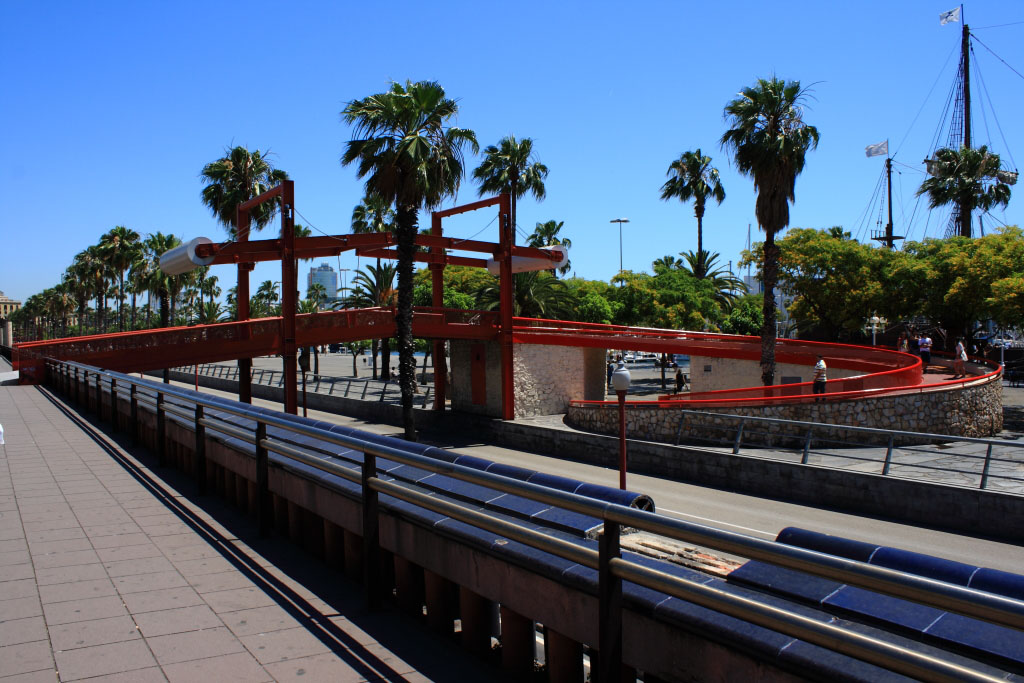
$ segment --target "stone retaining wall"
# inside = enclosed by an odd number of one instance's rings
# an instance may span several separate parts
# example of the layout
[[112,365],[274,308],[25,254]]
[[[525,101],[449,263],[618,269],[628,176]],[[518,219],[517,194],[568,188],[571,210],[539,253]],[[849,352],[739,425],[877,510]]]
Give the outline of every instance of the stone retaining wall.
[[[967,437],[991,437],[1003,430],[1002,377],[996,377],[969,386],[920,392],[817,403],[808,402],[706,409],[706,416],[686,415],[680,437],[682,443],[690,436],[699,436],[702,441],[710,439],[724,440],[735,437],[736,421],[719,415],[751,416]],[[631,406],[627,404],[627,432],[631,438],[668,443],[675,442],[681,418],[678,406]],[[575,404],[570,406],[565,422],[578,429],[604,434],[618,434],[618,412],[615,404]],[[790,429],[783,425],[757,425],[750,435],[744,435],[744,443],[772,446],[799,446],[793,438],[779,435]],[[869,435],[857,435],[858,443],[871,443]],[[896,441],[896,445],[905,445],[916,441],[905,437]],[[837,429],[834,438],[845,439],[850,435]],[[878,444],[888,440],[879,436]],[[828,434],[815,435],[828,438]]]

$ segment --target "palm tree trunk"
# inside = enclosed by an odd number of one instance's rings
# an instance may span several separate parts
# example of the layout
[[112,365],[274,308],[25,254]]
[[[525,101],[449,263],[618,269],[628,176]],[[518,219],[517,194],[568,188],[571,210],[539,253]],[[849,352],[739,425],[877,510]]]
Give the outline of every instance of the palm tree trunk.
[[390,338],[383,338],[381,341],[381,379],[388,382],[391,378],[390,362],[391,364],[391,351]]
[[379,340],[373,339],[371,342],[371,355],[372,375],[372,379],[377,380],[378,378],[378,363],[377,365],[378,358]]
[[766,237],[764,245],[764,258],[763,277],[764,291],[763,314],[763,324],[761,334],[761,359],[762,381],[763,386],[769,386],[774,384],[775,367],[776,323],[776,306],[774,294],[778,276],[778,260],[779,250],[774,241],[774,232],[766,229]]
[[417,214],[415,206],[403,206],[398,208],[395,229],[397,241],[398,261],[398,303],[395,317],[399,359],[399,374],[404,432],[407,440],[416,441],[416,434],[413,409],[413,396],[416,389],[414,347],[412,332],[413,294],[413,261],[415,253],[415,239],[417,231]]
[[698,225],[697,236],[697,253],[699,258],[702,251],[702,227],[703,207],[699,207],[695,210]]

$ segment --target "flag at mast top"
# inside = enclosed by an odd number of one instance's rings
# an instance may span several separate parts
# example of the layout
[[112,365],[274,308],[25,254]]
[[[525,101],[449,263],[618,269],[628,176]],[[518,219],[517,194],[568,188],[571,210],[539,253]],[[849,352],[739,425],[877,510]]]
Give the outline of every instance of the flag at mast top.
[[951,22],[960,22],[961,7],[954,8],[955,9],[940,13],[940,25],[944,25]]
[[865,148],[865,153],[868,158],[878,156],[888,156],[888,139],[886,141],[870,145]]

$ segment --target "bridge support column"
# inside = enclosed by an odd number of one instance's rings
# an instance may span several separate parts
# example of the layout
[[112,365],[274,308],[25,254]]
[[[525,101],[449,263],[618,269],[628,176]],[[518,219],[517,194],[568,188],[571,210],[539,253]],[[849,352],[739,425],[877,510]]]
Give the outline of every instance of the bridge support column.
[[325,560],[329,567],[336,570],[345,568],[345,559],[344,552],[345,548],[344,537],[344,529],[330,521],[325,519],[323,522],[324,546],[324,552]]
[[469,589],[460,586],[459,591],[461,627],[461,637],[463,646],[474,653],[483,655],[490,651],[491,645],[493,603],[482,596]]
[[429,570],[424,570],[425,588],[425,598],[427,609],[427,621],[430,628],[444,635],[451,635],[454,630],[454,622],[458,613],[459,590],[455,583]]
[[344,554],[344,567],[346,576],[355,581],[361,581],[362,575],[362,540],[361,536],[346,529],[343,532]]
[[583,648],[582,644],[552,629],[545,627],[545,660],[547,665],[549,681],[583,681]]
[[532,673],[535,661],[536,643],[536,633],[534,621],[521,615],[502,605],[500,609],[501,631],[501,652],[503,668],[515,674],[526,677]]
[[394,565],[397,602],[402,609],[418,619],[422,617],[425,598],[425,580],[423,568],[407,559],[396,554],[394,558]]

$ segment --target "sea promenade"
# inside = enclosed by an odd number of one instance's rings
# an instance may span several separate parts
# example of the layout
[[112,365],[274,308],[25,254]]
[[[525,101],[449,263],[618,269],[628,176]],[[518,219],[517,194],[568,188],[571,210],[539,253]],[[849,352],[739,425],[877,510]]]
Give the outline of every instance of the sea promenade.
[[432,635],[398,613],[365,610],[360,587],[320,563],[305,560],[286,539],[259,539],[253,523],[216,497],[195,497],[193,484],[168,469],[156,473],[154,459],[101,432],[74,411],[53,400],[38,386],[0,386],[0,419],[7,444],[0,446],[0,682],[38,681],[272,681],[495,680],[497,671],[464,655],[454,642]]

